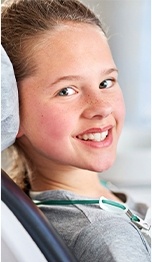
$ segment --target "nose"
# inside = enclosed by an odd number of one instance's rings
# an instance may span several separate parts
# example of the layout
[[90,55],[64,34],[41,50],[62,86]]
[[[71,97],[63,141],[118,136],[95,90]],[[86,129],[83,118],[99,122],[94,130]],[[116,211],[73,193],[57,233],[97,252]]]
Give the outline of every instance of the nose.
[[90,119],[93,118],[97,118],[102,119],[100,118],[105,118],[110,115],[113,111],[113,109],[112,104],[108,101],[106,101],[102,99],[97,99],[98,98],[94,99],[88,100],[86,102],[86,106],[83,112],[83,117]]

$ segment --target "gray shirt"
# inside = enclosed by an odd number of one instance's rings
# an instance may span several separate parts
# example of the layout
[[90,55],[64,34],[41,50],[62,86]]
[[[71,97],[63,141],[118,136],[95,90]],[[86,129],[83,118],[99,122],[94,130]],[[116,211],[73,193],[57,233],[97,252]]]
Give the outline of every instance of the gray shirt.
[[[40,205],[40,208],[61,236],[67,245],[80,262],[146,262],[150,261],[150,248],[146,240],[141,232],[130,220],[126,215],[118,215],[101,209],[99,205],[95,204],[84,205],[80,204],[74,204],[70,205],[48,205]],[[45,200],[73,200],[90,199],[88,198],[76,195],[68,191],[62,190],[51,190],[37,193],[31,192],[31,197],[36,200],[44,201]],[[143,218],[145,216],[147,209],[146,205],[138,204],[135,203],[129,199],[126,200],[132,210],[133,208],[135,212]],[[114,193],[120,198],[124,198],[124,194]]]

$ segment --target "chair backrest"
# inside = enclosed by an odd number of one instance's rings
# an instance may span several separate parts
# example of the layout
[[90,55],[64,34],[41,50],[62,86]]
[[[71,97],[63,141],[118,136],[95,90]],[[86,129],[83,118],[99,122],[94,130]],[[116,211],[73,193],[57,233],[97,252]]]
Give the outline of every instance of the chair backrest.
[[[40,261],[57,262],[75,262],[76,260],[70,252],[66,245],[63,242],[58,234],[53,227],[48,221],[44,215],[35,205],[29,197],[10,179],[6,173],[2,170],[1,178],[2,215],[2,262],[8,261],[29,262],[29,261],[36,262]],[[17,233],[13,236],[13,231]],[[28,259],[32,256],[32,260]],[[14,223],[14,218],[16,220]],[[23,244],[21,247],[21,242]]]

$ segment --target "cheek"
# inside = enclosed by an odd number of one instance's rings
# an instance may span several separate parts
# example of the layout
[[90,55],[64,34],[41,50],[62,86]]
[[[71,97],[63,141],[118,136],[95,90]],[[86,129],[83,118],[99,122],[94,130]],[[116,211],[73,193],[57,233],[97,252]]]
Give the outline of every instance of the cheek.
[[65,111],[60,108],[54,106],[54,107],[47,108],[43,108],[43,111],[40,116],[40,125],[44,133],[52,137],[54,139],[62,139],[66,136],[70,135],[74,127],[74,122],[73,115],[69,114],[68,113],[69,109]]
[[117,95],[117,98],[115,98],[115,102],[116,101],[114,106],[115,108],[115,116],[118,126],[119,130],[120,129],[119,131],[120,133],[123,126],[125,117],[125,105],[123,95],[121,91],[122,90],[120,90]]

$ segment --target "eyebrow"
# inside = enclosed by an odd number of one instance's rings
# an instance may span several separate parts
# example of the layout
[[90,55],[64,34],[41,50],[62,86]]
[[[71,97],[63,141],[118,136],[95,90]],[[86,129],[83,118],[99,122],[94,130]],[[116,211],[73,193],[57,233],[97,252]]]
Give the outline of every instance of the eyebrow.
[[[65,75],[67,76],[63,76],[58,78],[52,83],[50,84],[53,85],[54,85],[62,81],[67,80],[71,81],[76,80],[82,80],[83,78],[83,77],[76,75]],[[102,73],[103,75],[107,75],[114,72],[118,73],[118,69],[116,68],[111,68],[107,70],[103,70]]]

